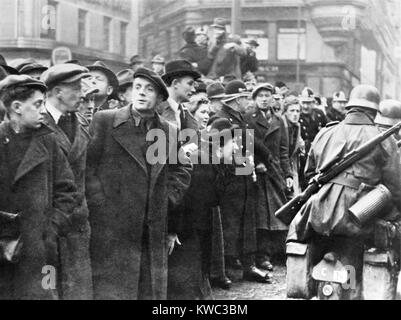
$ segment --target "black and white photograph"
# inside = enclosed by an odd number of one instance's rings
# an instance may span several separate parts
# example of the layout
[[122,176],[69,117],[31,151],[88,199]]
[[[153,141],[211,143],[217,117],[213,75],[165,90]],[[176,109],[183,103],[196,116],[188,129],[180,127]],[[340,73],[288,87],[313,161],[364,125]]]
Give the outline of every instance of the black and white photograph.
[[173,316],[177,318],[218,315],[245,316],[255,312],[254,301],[367,300],[401,300],[401,88],[401,0],[0,0],[0,234],[0,300],[150,301],[145,312],[150,316]]

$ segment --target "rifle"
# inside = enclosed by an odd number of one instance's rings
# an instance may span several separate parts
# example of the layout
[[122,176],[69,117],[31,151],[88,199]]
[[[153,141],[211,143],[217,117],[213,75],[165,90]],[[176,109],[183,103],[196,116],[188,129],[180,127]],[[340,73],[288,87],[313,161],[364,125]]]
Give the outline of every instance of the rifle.
[[311,179],[307,188],[301,193],[277,211],[276,211],[275,216],[281,221],[287,225],[290,225],[295,216],[309,199],[320,190],[322,186],[329,182],[355,163],[366,156],[378,145],[395,133],[401,129],[401,121],[399,123],[368,141],[356,149],[346,154],[344,158],[340,160],[335,159],[323,168],[319,170],[319,172],[315,177]]

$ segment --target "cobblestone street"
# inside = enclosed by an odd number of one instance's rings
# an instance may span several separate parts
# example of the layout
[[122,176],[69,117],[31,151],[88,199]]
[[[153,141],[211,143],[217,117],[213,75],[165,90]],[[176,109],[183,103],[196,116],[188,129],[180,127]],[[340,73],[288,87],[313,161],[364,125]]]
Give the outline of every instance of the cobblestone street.
[[285,281],[286,275],[286,270],[284,266],[277,266],[273,274],[273,280],[271,284],[262,284],[240,280],[234,281],[232,288],[228,291],[219,289],[214,289],[213,293],[216,300],[286,300],[286,285]]

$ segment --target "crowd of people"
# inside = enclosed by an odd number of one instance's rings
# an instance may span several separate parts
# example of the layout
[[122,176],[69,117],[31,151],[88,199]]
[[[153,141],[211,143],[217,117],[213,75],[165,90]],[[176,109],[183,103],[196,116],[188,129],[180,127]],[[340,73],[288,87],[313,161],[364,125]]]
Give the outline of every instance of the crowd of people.
[[[310,87],[298,94],[281,81],[274,84],[256,82],[257,61],[255,52],[258,42],[252,39],[244,47],[239,36],[227,34],[224,20],[217,18],[211,27],[214,37],[211,41],[202,29],[187,28],[183,34],[186,44],[178,53],[177,59],[166,62],[161,53],[154,57],[148,69],[139,56],[132,57],[130,68],[114,74],[101,60],[85,67],[75,60],[47,68],[30,59],[9,66],[3,59],[0,66],[1,123],[0,128],[0,215],[18,214],[21,248],[16,263],[4,256],[0,261],[0,299],[213,299],[212,285],[228,290],[239,272],[245,280],[269,284],[274,276],[274,267],[285,262],[285,243],[289,227],[275,217],[275,212],[309,184],[304,172],[308,153],[317,134],[331,122],[345,120],[347,99],[344,92],[335,92],[329,100],[315,94]],[[149,141],[149,132],[155,129],[164,132],[166,148],[157,150],[164,156],[165,162],[153,162],[150,151],[154,140]],[[57,286],[43,289],[43,266],[54,266],[57,271]],[[0,240],[10,239],[8,225],[0,218]],[[170,132],[192,130],[196,135],[181,139]],[[252,169],[246,175],[236,173],[249,163]],[[239,130],[241,139],[233,133]],[[172,161],[177,154],[180,161]]]

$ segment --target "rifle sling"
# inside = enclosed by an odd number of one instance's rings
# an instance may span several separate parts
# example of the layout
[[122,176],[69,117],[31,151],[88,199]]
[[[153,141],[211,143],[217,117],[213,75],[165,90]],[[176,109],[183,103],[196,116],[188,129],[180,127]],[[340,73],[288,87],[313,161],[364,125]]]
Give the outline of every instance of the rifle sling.
[[330,181],[329,183],[332,183],[344,186],[357,190],[359,189],[362,182],[360,180],[353,176],[349,174],[343,173]]

